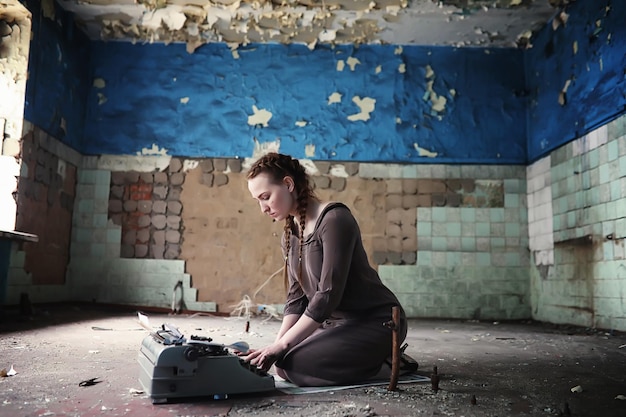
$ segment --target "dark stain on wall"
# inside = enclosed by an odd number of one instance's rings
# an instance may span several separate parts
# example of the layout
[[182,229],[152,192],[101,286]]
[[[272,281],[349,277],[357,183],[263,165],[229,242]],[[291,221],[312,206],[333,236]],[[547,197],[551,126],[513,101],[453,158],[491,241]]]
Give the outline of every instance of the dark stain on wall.
[[37,128],[22,138],[22,175],[19,179],[17,194],[17,208],[16,229],[39,236],[39,242],[25,242],[23,248],[26,254],[24,269],[31,274],[33,284],[64,284],[70,253],[72,218],[76,188],[77,167],[61,159],[41,146],[47,135],[44,131]]

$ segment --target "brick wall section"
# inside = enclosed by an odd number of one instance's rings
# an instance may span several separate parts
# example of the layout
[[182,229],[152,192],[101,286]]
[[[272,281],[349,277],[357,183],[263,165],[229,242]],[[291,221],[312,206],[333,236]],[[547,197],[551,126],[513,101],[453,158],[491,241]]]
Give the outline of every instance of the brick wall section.
[[[73,220],[71,260],[68,273],[68,292],[71,300],[170,308],[177,283],[182,282],[182,296],[180,288],[176,293],[177,300],[182,297],[185,309],[199,311],[216,311],[215,302],[198,302],[197,291],[191,287],[191,277],[185,273],[185,261],[178,260],[180,237],[165,237],[165,245],[160,245],[159,236],[161,232],[166,236],[173,231],[180,234],[181,224],[179,215],[182,208],[176,205],[184,179],[181,160],[168,159],[168,166],[162,170],[153,164],[162,160],[146,158],[140,161],[148,172],[141,172],[132,169],[112,172],[105,168],[112,166],[135,166],[138,159],[121,157],[117,158],[83,157],[78,174],[78,196]],[[127,254],[134,256],[131,260],[122,256],[124,244],[128,244]],[[132,245],[127,235],[134,231]],[[155,260],[149,257],[154,254],[161,257]],[[125,242],[122,230],[127,232]]]
[[[117,171],[111,173],[111,182],[108,215],[112,222],[122,227],[121,258],[179,259],[184,233],[184,225],[181,217],[183,206],[180,197],[187,173],[183,168],[183,161],[179,158],[171,158],[167,170],[160,172]],[[227,172],[241,172],[242,168],[240,159],[205,159],[195,161],[202,171],[201,183],[208,187],[219,187],[227,185],[229,180]]]
[[[181,185],[184,181],[184,174],[180,172],[173,172],[141,173],[133,172],[112,172],[111,177],[111,188],[109,204],[109,218],[116,224],[122,226],[122,236],[121,257],[130,258],[177,259],[180,252],[180,243],[181,239],[180,230],[182,226],[180,215],[182,208],[179,198]],[[180,164],[180,160],[174,159],[175,163],[169,166]]]

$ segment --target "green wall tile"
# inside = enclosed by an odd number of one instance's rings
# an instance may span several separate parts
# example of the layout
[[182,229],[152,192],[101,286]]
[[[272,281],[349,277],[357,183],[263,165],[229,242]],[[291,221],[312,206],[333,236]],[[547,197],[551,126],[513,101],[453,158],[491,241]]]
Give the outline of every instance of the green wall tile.
[[432,224],[433,223],[424,221],[422,222],[418,222],[417,225],[417,233],[419,237],[424,236],[424,237],[428,237],[432,236]]
[[454,237],[460,237],[461,235],[461,223],[453,222],[447,222],[446,225],[447,232],[447,236]]
[[489,253],[477,253],[476,256],[476,262],[477,266],[490,266],[491,264],[491,254]]
[[437,237],[445,237],[447,234],[447,224],[444,222],[440,222],[438,223],[433,223],[432,226],[432,236]]
[[451,267],[455,267],[461,265],[462,265],[462,259],[461,252],[447,252],[446,255],[446,265],[444,266]]
[[460,211],[461,217],[461,221],[462,223],[473,222],[475,221],[475,208],[461,208]]
[[[493,208],[489,210],[489,220],[491,223],[498,222],[504,222],[505,218],[505,209],[503,208]],[[506,203],[506,194],[505,197],[505,206],[509,207]]]
[[94,195],[95,199],[104,199],[108,200],[109,199],[110,187],[108,184],[99,184],[95,186],[95,190]]
[[608,161],[612,161],[617,159],[619,156],[619,151],[618,142],[617,140],[613,140],[609,142],[606,144],[608,156]]
[[94,211],[94,200],[89,199],[79,200],[77,206],[79,214],[80,213],[85,213],[92,214]]
[[613,201],[619,200],[622,198],[621,191],[621,184],[619,180],[619,179],[615,180],[614,180],[609,183],[610,191],[610,200]]
[[609,166],[605,164],[599,166],[599,180],[600,184],[603,184],[609,182],[611,178],[610,177],[610,173]]
[[517,194],[505,194],[505,198],[504,203],[506,208],[512,208],[512,207],[516,208],[520,206],[520,196]]
[[93,221],[92,223],[94,228],[106,228],[108,224],[108,215],[103,213],[93,214]]
[[79,171],[78,178],[78,182],[81,184],[95,184],[96,182],[96,170],[82,169],[80,170]]
[[116,228],[118,229],[107,229],[106,232],[106,242],[109,243],[117,243],[121,242],[121,228]]
[[495,238],[491,238],[491,243],[490,241],[491,248],[495,250],[504,248],[505,246],[505,239],[501,237],[493,237]]
[[588,160],[589,168],[593,169],[594,168],[598,167],[599,163],[599,155],[598,150],[597,148],[588,152],[587,156]]
[[430,237],[425,237],[419,236],[418,239],[418,250],[421,251],[431,251],[432,249],[432,238]]
[[431,257],[432,265],[435,267],[440,267],[445,268],[447,264],[447,257],[446,259],[447,252],[442,251],[438,252],[437,251],[433,251]]
[[517,267],[521,265],[519,253],[513,252],[509,252],[505,254],[505,262],[507,266],[513,266]]
[[[620,156],[618,165],[619,169],[619,176],[622,177],[626,177],[626,155],[622,155],[624,156]],[[624,141],[626,142],[626,138]]]
[[92,256],[96,258],[105,258],[106,252],[106,245],[103,243],[91,243],[90,254]]
[[461,217],[460,208],[456,208],[446,207],[446,221],[449,222],[459,222],[461,221]]
[[490,223],[484,222],[479,222],[481,223],[476,223],[476,236],[479,237],[488,237],[490,234]]
[[425,208],[421,207],[417,209],[417,221],[419,222],[423,221],[432,222],[432,209],[430,208]]
[[504,179],[504,189],[505,193],[513,193],[515,194],[520,193],[524,193],[526,192],[525,188],[521,186],[523,182],[522,180],[516,179]]
[[434,207],[436,208],[432,208],[432,221],[435,222],[446,222],[447,218],[446,215],[446,207]]
[[461,240],[461,249],[464,251],[475,251],[476,249],[476,239],[473,237],[462,237]]
[[476,253],[474,252],[460,252],[461,256],[461,265],[463,265],[463,267],[472,267],[476,265]]
[[519,223],[506,223],[505,226],[505,236],[510,237],[519,237],[520,235],[520,227]]
[[460,251],[461,249],[461,242],[460,237],[448,237],[446,238],[446,242],[447,250],[450,251]]
[[418,251],[417,256],[417,265],[425,265],[429,266],[432,265],[432,252],[428,251]]

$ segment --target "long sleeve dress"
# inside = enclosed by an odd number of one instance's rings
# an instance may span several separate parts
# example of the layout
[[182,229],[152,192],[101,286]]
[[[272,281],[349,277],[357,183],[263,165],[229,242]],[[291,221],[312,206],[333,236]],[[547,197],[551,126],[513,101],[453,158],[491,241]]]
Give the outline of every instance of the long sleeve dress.
[[[296,229],[291,235],[288,272],[289,285],[284,314],[306,315],[320,324],[319,328],[310,336],[287,352],[276,365],[283,369],[292,382],[301,386],[338,385],[363,381],[376,375],[384,362],[392,354],[392,330],[382,324],[391,320],[392,306],[400,306],[398,299],[382,282],[376,270],[370,266],[362,242],[360,230],[355,218],[347,207],[340,203],[330,203],[324,209],[318,219],[313,232],[304,238],[302,254],[302,278],[298,280],[300,242]],[[402,341],[406,336],[407,329],[405,312],[401,309],[400,337]],[[283,251],[287,248],[283,240]]]

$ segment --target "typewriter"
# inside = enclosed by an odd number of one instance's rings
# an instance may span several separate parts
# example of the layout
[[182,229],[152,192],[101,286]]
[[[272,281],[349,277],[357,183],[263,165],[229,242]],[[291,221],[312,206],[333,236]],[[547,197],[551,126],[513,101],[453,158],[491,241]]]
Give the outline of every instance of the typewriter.
[[164,324],[161,328],[143,339],[139,354],[140,374],[139,380],[145,392],[151,397],[153,404],[166,403],[173,398],[212,396],[215,399],[225,399],[231,394],[238,394],[270,391],[275,389],[275,383],[272,375],[244,361],[225,345],[213,342],[209,337],[192,336],[188,339],[174,326]]

